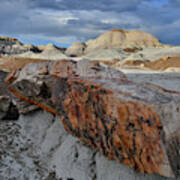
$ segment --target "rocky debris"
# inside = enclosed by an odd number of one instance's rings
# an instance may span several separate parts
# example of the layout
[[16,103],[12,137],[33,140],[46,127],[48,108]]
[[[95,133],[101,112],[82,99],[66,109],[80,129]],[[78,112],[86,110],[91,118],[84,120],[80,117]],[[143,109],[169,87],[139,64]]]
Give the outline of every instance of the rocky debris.
[[74,43],[67,49],[65,53],[66,53],[66,55],[73,57],[75,57],[83,55],[86,47],[86,44],[83,42],[76,42]]
[[[137,83],[127,80],[123,73],[117,70],[107,67],[100,66],[97,62],[81,61],[77,62],[71,61],[60,61],[48,63],[30,64],[21,71],[10,74],[7,79],[8,88],[20,99],[36,105],[47,111],[60,116],[66,131],[77,137],[83,142],[95,150],[100,152],[105,156],[112,160],[123,163],[143,173],[153,174],[154,173],[169,177],[174,177],[178,174],[179,162],[180,136],[179,132],[180,128],[179,124],[180,106],[180,92],[170,91],[149,83]],[[64,163],[59,163],[60,167]]]
[[98,49],[103,48],[115,48],[128,49],[126,48],[132,49],[137,48],[137,49],[141,48],[154,47],[163,47],[163,44],[160,43],[159,40],[152,35],[144,32],[136,31],[132,31],[116,30],[112,30],[110,31],[105,33],[101,35],[96,39],[94,40],[90,40],[86,43],[87,45],[86,52],[91,51],[98,48]]

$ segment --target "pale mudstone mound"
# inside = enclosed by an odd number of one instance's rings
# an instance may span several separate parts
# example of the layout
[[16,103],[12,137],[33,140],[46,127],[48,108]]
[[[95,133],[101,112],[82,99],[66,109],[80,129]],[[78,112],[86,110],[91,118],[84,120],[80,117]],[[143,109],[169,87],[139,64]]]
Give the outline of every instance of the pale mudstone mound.
[[59,48],[52,43],[50,43],[46,45],[41,45],[37,46],[39,50],[43,51],[46,50],[54,49],[58,49]]
[[[179,163],[180,135],[179,133],[180,129],[179,119],[180,113],[180,92],[169,91],[156,85],[145,83],[137,83],[127,80],[126,76],[121,72],[111,68],[100,66],[97,62],[81,61],[77,62],[71,61],[60,61],[58,62],[32,64],[25,67],[22,71],[18,71],[8,76],[7,81],[8,88],[20,99],[36,105],[47,111],[60,116],[66,131],[77,137],[83,142],[88,145],[93,149],[100,152],[106,157],[112,160],[123,163],[143,173],[147,173],[151,174],[155,173],[169,177],[173,177],[178,174]],[[62,170],[62,164],[55,158],[56,165]],[[72,141],[69,146],[73,144]]]
[[44,50],[43,51],[39,53],[35,53],[31,51],[24,53],[19,55],[19,57],[27,58],[38,59],[56,60],[58,60],[63,59],[68,57],[61,51],[63,50],[61,50],[52,44],[50,44],[48,45],[43,47],[43,49],[41,46],[40,50]]
[[136,31],[132,31],[116,30],[112,30],[110,31],[105,33],[98,37],[97,39],[88,41],[87,44],[87,48],[86,50],[87,52],[97,48],[112,48],[114,47],[123,49],[130,48],[136,48],[155,47],[163,47],[163,44],[160,43],[159,40],[152,35],[144,32]]
[[65,54],[69,56],[73,56],[71,57],[75,56],[74,57],[83,55],[86,47],[86,44],[83,42],[77,42],[73,43],[66,51]]

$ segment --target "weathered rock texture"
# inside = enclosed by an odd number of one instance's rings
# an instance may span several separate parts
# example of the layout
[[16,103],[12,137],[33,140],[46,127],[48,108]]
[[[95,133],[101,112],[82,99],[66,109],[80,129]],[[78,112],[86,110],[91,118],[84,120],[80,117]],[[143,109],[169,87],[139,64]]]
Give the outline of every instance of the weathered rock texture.
[[163,47],[163,44],[160,43],[159,40],[152,35],[144,32],[136,31],[130,31],[120,30],[116,29],[118,30],[112,30],[101,35],[96,39],[94,40],[90,40],[85,44],[87,44],[87,48],[86,50],[87,52],[97,48],[119,48],[127,50],[127,48],[130,49],[135,49],[151,47]]
[[180,136],[179,132],[180,128],[179,120],[180,110],[180,93],[166,90],[156,85],[148,83],[135,83],[127,80],[123,73],[113,69],[100,66],[97,62],[81,61],[77,62],[71,61],[58,61],[60,62],[48,63],[30,64],[21,71],[14,72],[8,76],[7,80],[8,88],[19,98],[40,107],[49,112],[59,115],[61,118],[65,128],[68,132],[77,137],[92,148],[100,152],[110,159],[123,163],[143,173],[147,173],[151,174],[155,173],[169,177],[173,177],[177,174],[180,163],[179,157],[180,141],[179,143]]

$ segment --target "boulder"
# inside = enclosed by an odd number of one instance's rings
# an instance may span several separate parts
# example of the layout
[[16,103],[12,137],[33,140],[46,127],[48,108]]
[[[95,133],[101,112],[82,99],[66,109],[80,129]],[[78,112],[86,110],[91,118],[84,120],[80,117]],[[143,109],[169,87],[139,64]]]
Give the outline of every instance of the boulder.
[[112,68],[100,66],[97,62],[81,61],[77,62],[71,61],[60,61],[58,62],[47,62],[36,64],[31,64],[25,67],[22,71],[18,71],[9,75],[6,81],[9,89],[20,99],[36,105],[47,111],[59,116],[63,123],[65,130],[96,151],[98,151],[110,160],[115,160],[143,173],[158,174],[168,177],[175,177],[178,173],[180,158],[179,152],[180,146],[180,125],[179,121],[180,111],[180,92],[167,90],[156,85],[148,83],[137,83],[127,80],[126,76],[121,72]]

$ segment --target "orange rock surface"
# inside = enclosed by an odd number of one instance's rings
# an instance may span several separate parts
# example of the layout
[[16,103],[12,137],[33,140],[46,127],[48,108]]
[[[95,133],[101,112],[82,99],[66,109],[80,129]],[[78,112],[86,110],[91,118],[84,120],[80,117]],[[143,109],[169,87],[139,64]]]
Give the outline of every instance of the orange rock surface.
[[[113,69],[100,66],[98,63],[85,61],[78,62],[70,61],[60,61],[53,63],[48,63],[32,64],[26,67],[21,71],[15,72],[10,74],[6,81],[9,88],[16,96],[23,100],[37,105],[45,110],[60,116],[67,131],[81,140],[94,149],[101,152],[102,154],[110,159],[123,163],[143,173],[147,173],[151,174],[155,173],[172,178],[176,173],[176,168],[177,164],[176,159],[177,154],[168,154],[172,148],[179,148],[174,144],[168,147],[168,143],[172,142],[172,134],[178,131],[178,126],[170,132],[166,130],[166,126],[163,121],[167,119],[161,114],[165,113],[162,107],[169,108],[169,102],[174,103],[175,107],[180,107],[180,98],[179,93],[167,91],[159,87],[148,84],[137,84],[127,80],[123,73]],[[174,117],[179,115],[179,112],[175,112]],[[27,79],[31,74],[31,80]],[[33,86],[33,90],[28,88]],[[32,65],[34,69],[32,73]]]

